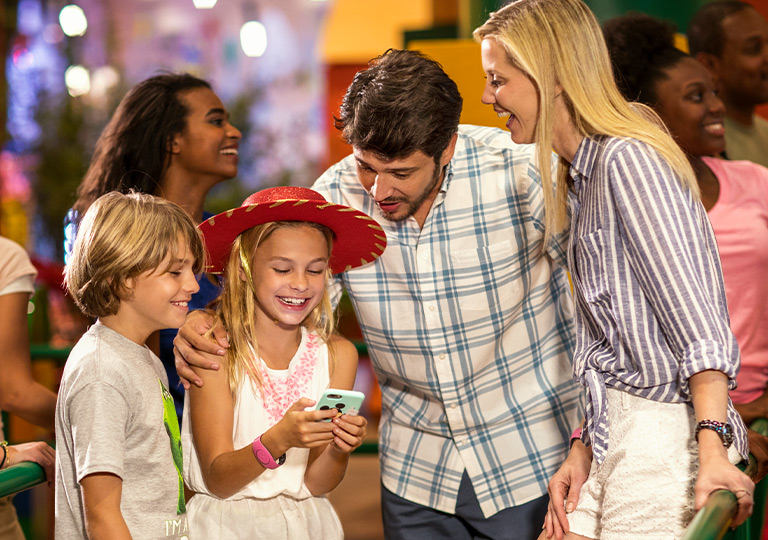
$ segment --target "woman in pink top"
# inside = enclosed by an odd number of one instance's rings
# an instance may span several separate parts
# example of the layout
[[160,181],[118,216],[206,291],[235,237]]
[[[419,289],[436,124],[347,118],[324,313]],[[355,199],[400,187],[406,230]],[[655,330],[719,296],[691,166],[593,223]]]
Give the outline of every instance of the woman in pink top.
[[[696,173],[702,200],[715,233],[721,260],[732,330],[737,339],[742,361],[736,388],[729,395],[748,426],[755,418],[768,417],[768,278],[768,168],[746,161],[728,161],[713,157],[722,153],[725,147],[724,105],[717,96],[712,78],[703,65],[672,45],[674,32],[665,22],[643,14],[633,13],[607,21],[603,28],[619,87],[626,97],[652,106],[688,157]],[[750,450],[761,462],[757,477],[762,477],[768,467],[768,440],[750,431]]]

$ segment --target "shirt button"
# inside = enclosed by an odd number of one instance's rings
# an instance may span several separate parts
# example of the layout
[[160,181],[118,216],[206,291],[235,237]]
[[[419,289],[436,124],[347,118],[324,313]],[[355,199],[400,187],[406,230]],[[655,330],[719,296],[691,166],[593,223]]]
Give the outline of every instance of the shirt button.
[[451,409],[456,409],[458,405],[456,404],[458,403],[453,403],[449,405]]
[[437,357],[441,360],[443,360],[447,357],[446,356],[445,354],[441,354]]
[[436,309],[434,305],[430,305],[429,308],[430,311],[435,311],[435,309]]

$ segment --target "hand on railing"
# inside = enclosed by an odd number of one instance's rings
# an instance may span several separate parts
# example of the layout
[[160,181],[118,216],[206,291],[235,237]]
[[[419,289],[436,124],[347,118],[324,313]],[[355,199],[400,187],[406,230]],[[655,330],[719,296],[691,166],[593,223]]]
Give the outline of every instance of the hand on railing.
[[54,480],[55,450],[48,443],[40,441],[31,442],[12,445],[6,447],[7,456],[3,465],[3,470],[24,462],[31,462],[36,463],[42,467],[49,486],[52,486]]
[[[718,490],[710,494],[706,504],[697,514],[687,529],[683,540],[718,540],[722,538],[732,524],[738,508],[737,501],[737,495],[727,490]],[[766,449],[761,439],[755,439],[756,436],[765,438],[768,433],[768,419],[762,418],[754,421],[750,426],[750,461],[744,472],[754,480],[761,483],[756,486],[755,497],[756,501],[755,514],[750,518],[749,523],[738,529],[736,538],[747,538],[743,530],[761,531],[762,527],[763,515],[763,507],[765,503],[766,480],[760,481],[765,470],[768,466],[768,456],[762,453]]]
[[6,469],[0,470],[0,498],[20,492],[40,484],[46,481],[45,473],[42,467],[36,463],[32,462],[23,462]]
[[748,431],[748,444],[751,457],[754,457],[754,468],[750,467],[745,471],[752,479],[756,483],[760,481],[768,472],[768,437],[750,429]]

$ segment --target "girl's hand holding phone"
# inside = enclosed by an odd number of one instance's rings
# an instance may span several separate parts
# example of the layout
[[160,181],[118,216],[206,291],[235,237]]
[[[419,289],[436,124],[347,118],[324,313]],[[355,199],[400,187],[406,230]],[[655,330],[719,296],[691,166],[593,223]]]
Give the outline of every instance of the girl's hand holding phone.
[[333,429],[334,425],[329,422],[322,422],[321,420],[329,420],[335,416],[336,410],[304,410],[315,405],[315,401],[308,398],[302,397],[290,407],[281,420],[267,432],[275,430],[272,437],[275,441],[279,441],[284,451],[290,448],[313,448],[332,442],[334,438]]
[[365,396],[362,392],[329,388],[324,393],[317,405],[316,409],[320,411],[330,410],[336,412],[335,416],[331,420],[334,425],[333,434],[335,435],[333,448],[344,453],[350,453],[361,444],[366,435],[367,420],[358,414]]
[[344,453],[350,453],[362,444],[367,432],[367,420],[362,415],[356,415],[344,414],[338,417],[332,419],[334,439],[331,447]]

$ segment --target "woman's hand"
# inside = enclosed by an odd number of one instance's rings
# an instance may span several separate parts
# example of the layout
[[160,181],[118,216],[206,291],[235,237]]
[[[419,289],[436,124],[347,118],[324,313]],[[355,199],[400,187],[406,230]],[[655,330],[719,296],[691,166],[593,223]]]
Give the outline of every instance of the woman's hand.
[[705,505],[710,494],[719,489],[725,489],[731,491],[737,497],[738,510],[732,524],[734,528],[741,524],[752,514],[753,506],[753,497],[755,486],[751,479],[728,460],[727,453],[718,435],[710,430],[701,430],[699,434],[699,469],[698,476],[695,486],[695,507],[697,511]]
[[748,445],[750,453],[755,457],[757,464],[757,470],[751,478],[755,483],[759,482],[768,472],[768,438],[755,431],[749,430],[747,431],[748,439]]
[[48,486],[54,486],[54,480],[55,450],[45,442],[38,441],[8,446],[6,447],[7,457],[3,468],[7,468],[22,462],[34,462],[40,465],[44,470]]
[[581,488],[588,477],[592,460],[592,450],[585,446],[582,441],[576,440],[573,444],[568,456],[564,463],[551,479],[548,486],[548,490],[550,497],[549,506],[544,525],[547,539],[554,536],[557,540],[561,540],[570,531],[566,514],[571,512],[576,508]]

